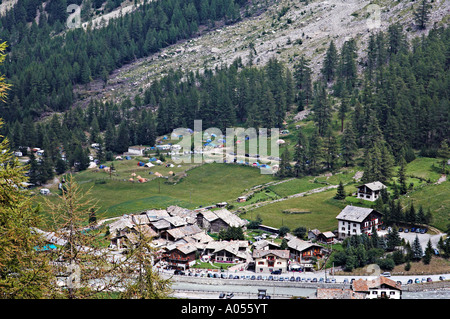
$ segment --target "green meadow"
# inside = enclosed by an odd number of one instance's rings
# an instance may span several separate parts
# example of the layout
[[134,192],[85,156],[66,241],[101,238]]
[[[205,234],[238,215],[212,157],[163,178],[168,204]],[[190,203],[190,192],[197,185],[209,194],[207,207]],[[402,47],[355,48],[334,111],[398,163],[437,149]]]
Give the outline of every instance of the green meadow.
[[[269,201],[331,185],[338,185],[341,180],[344,184],[346,193],[350,195],[356,191],[356,187],[359,183],[354,180],[355,172],[363,170],[359,167],[342,168],[334,173],[290,179],[276,185],[269,185],[253,195],[246,203],[236,203],[237,197],[248,193],[254,186],[283,181],[274,176],[261,174],[258,168],[243,165],[214,163],[208,164],[176,164],[172,167],[157,165],[150,168],[137,166],[138,161],[148,162],[148,158],[136,158],[128,161],[114,161],[115,172],[110,173],[97,169],[91,169],[75,174],[74,178],[84,191],[90,190],[90,197],[98,203],[98,218],[114,217],[129,213],[134,213],[150,209],[160,209],[175,205],[192,209],[202,206],[207,206],[221,202],[228,202],[234,208],[244,212],[241,217],[253,221],[259,214],[264,224],[274,227],[287,226],[292,230],[300,226],[310,229],[317,228],[322,231],[333,230],[337,227],[336,215],[348,204],[369,207],[373,204],[350,196],[342,201],[333,199],[336,189],[268,204],[245,212],[245,206],[260,202]],[[400,198],[407,207],[412,201],[417,208],[422,205],[425,210],[430,209],[434,217],[432,225],[444,230],[450,218],[450,181],[437,185],[433,184],[441,177],[436,167],[439,160],[430,158],[418,158],[407,165],[408,185],[412,183],[414,188]],[[53,195],[46,197],[53,201],[57,200],[57,184],[51,188]],[[35,195],[36,203],[43,203],[43,196]],[[139,176],[149,180],[144,183],[136,182]],[[388,190],[392,193],[392,182],[387,184]],[[155,177],[156,172],[163,174],[163,178]],[[395,176],[397,168],[393,168]],[[110,161],[106,166],[112,166]],[[175,176],[169,175],[171,171]]]

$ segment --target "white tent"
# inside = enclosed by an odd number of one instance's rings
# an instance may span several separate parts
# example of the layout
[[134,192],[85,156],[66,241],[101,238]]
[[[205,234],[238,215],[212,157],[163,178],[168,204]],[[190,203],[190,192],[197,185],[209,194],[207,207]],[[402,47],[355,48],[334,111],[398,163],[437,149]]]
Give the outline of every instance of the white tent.
[[149,162],[150,163],[147,163],[143,166],[148,167],[154,167],[155,165]]

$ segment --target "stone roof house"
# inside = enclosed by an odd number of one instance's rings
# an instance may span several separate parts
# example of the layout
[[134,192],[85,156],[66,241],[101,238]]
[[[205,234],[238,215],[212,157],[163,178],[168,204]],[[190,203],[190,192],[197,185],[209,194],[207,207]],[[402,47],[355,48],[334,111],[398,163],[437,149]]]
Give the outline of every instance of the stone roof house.
[[246,227],[247,222],[231,212],[226,209],[221,209],[214,211],[202,211],[197,214],[197,224],[204,229],[209,232],[217,233],[224,229],[231,227]]
[[355,235],[361,235],[362,233],[371,234],[373,228],[378,229],[382,222],[382,214],[378,212],[371,208],[360,207],[348,205],[340,212],[336,218],[338,221],[338,238],[341,239]]

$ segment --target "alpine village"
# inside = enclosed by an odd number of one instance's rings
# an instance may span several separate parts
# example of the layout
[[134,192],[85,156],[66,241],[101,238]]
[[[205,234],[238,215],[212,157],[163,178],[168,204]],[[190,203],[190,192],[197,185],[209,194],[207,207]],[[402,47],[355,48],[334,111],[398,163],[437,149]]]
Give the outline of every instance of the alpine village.
[[[0,299],[169,299],[173,301],[201,299],[264,299],[270,306],[270,299],[323,299],[450,299],[450,36],[450,1],[439,0],[383,1],[379,0],[1,0],[0,11]],[[189,304],[191,313],[204,310]]]

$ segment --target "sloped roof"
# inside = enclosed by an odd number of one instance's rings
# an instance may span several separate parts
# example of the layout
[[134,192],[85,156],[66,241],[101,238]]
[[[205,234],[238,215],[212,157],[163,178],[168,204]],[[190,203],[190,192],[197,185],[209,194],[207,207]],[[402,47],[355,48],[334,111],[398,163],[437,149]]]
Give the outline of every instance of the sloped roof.
[[168,229],[170,228],[170,224],[167,220],[163,219],[159,220],[155,222],[152,222],[152,224],[155,228],[159,230],[164,229]]
[[184,254],[187,255],[189,254],[197,251],[197,247],[194,245],[190,243],[186,243],[186,244],[179,245],[175,248]]
[[208,210],[201,212],[201,213],[204,219],[208,221],[209,222],[213,221],[219,218],[214,212]]
[[158,220],[162,218],[169,217],[170,217],[169,213],[165,210],[149,210],[144,213],[145,214],[146,214],[149,220],[152,221]]
[[165,217],[164,220],[168,222],[174,226],[175,227],[180,227],[186,225],[187,223],[184,219],[179,216],[172,216],[170,217]]
[[168,232],[173,238],[178,239],[198,233],[203,231],[196,225],[188,225],[186,226],[180,227],[172,229],[167,230],[167,234]]
[[300,252],[308,249],[311,247],[322,247],[322,246],[306,241],[300,239],[296,237],[288,241],[287,244],[289,248],[295,250],[300,251]]
[[333,232],[329,231],[322,233],[323,236],[327,238],[331,238],[335,237],[335,234]]
[[381,287],[382,285],[386,285],[392,288],[393,289],[401,290],[401,284],[399,284],[393,280],[390,279],[383,276],[381,276],[371,280],[360,279],[353,281],[352,286],[353,291],[358,292],[369,292],[371,288],[372,289],[376,289]]
[[269,255],[274,255],[281,258],[285,259],[289,259],[290,254],[289,251],[289,250],[253,250],[253,258],[260,258]]
[[221,209],[213,212],[226,223],[231,227],[241,227],[246,225],[246,222],[237,216],[226,209]]
[[373,182],[358,186],[358,187],[365,186],[373,191],[380,190],[387,187],[385,185],[378,181],[374,182]]
[[342,210],[336,218],[336,219],[341,220],[343,220],[355,222],[362,222],[368,215],[374,211],[372,208],[357,207],[357,206],[348,205]]
[[124,216],[110,224],[109,225],[109,229],[111,233],[114,233],[116,229],[117,230],[121,230],[127,228],[131,228],[135,225],[129,217],[130,216]]

